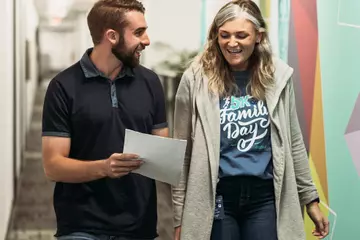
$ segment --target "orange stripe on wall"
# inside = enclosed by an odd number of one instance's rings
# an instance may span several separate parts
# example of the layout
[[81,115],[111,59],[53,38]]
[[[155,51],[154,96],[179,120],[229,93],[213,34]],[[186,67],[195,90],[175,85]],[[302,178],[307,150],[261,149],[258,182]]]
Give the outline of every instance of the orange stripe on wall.
[[320,182],[322,188],[324,192],[326,198],[326,202],[328,202],[328,195],[327,172],[326,164],[325,143],[323,114],[323,110],[322,101],[323,103],[322,94],[321,75],[320,70],[320,66],[319,47],[317,50],[316,68],[315,77],[314,94],[312,114],[311,124],[310,147],[310,151]]

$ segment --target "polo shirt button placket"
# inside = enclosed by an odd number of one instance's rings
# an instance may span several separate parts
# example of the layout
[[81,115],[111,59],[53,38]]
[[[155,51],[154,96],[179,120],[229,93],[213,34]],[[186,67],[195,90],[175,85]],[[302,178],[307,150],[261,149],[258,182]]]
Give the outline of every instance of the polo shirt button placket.
[[114,81],[111,81],[110,84],[111,91],[110,91],[111,93],[111,97],[112,107],[117,108],[118,108],[118,103],[116,91],[116,86]]

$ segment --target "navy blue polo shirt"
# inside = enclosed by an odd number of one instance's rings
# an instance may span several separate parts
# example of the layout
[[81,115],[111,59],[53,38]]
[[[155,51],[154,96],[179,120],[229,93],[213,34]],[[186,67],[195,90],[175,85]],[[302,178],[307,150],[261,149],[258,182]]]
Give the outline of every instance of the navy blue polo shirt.
[[[62,72],[52,79],[48,87],[44,103],[42,135],[72,138],[69,158],[86,161],[106,159],[114,153],[119,153],[123,151],[124,136],[126,128],[149,134],[155,129],[167,127],[164,97],[163,90],[157,74],[141,66],[132,69],[124,67],[116,79],[112,81],[99,71],[91,61],[89,55],[93,49],[88,49],[81,60]],[[72,232],[84,232],[117,236],[122,236],[137,239],[154,239],[157,235],[156,229],[157,219],[156,189],[154,180],[137,174],[131,174],[117,179],[105,178],[89,182],[76,184],[57,182],[54,191],[54,204],[57,220],[57,236],[68,234]]]

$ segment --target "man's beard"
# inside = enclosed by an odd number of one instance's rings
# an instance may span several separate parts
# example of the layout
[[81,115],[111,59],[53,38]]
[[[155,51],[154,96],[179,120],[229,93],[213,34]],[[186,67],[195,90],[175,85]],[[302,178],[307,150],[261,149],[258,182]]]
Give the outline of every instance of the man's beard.
[[126,49],[123,41],[120,41],[117,45],[113,46],[111,50],[115,57],[120,61],[126,66],[132,68],[133,68],[139,65],[139,57],[138,59],[135,55],[137,50],[139,46],[138,46],[132,50],[130,49]]

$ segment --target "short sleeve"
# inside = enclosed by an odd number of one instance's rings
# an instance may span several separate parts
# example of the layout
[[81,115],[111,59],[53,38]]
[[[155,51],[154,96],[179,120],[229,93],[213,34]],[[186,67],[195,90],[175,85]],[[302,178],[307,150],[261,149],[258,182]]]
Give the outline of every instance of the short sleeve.
[[155,110],[153,122],[153,129],[159,129],[168,127],[168,124],[166,118],[166,111],[165,100],[164,91],[159,78],[156,75],[154,90],[155,106]]
[[49,84],[46,93],[44,101],[43,109],[42,128],[42,136],[70,137],[71,135],[70,127],[69,102],[68,97],[60,83],[54,78]]

